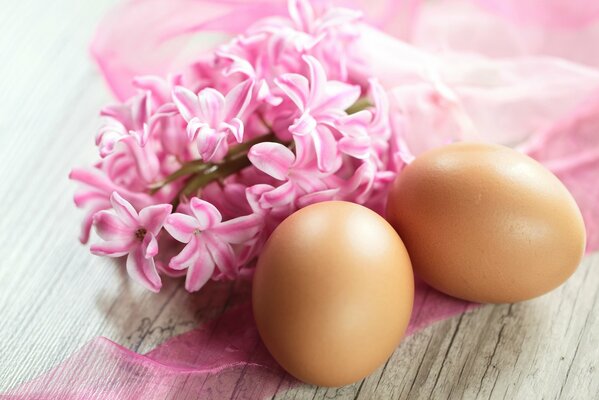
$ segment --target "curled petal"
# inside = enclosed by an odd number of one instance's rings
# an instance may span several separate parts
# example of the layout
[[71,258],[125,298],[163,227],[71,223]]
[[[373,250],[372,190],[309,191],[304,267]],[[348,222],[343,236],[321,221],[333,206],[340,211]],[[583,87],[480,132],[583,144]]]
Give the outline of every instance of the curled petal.
[[360,159],[367,159],[370,155],[371,138],[368,136],[361,137],[357,137],[353,138],[346,137],[341,139],[338,144],[338,147],[340,151],[353,157]]
[[146,207],[140,211],[139,216],[139,221],[141,225],[149,232],[153,235],[157,235],[162,227],[167,217],[172,211],[172,205],[168,204],[160,204]]
[[156,238],[153,234],[149,233],[147,233],[144,237],[142,244],[142,248],[144,257],[146,258],[150,258],[156,256],[158,252],[158,244]]
[[136,246],[127,258],[126,265],[128,274],[136,281],[148,289],[154,292],[158,292],[161,287],[161,280],[156,268],[153,257],[147,258],[144,255],[144,251],[141,246]]
[[180,253],[172,258],[169,263],[169,267],[175,270],[180,270],[191,267],[195,262],[197,258],[200,254],[200,252],[206,252],[205,247],[199,240],[195,235],[190,240],[188,244],[182,249]]
[[223,123],[223,125],[226,131],[227,131],[234,136],[237,142],[240,143],[243,141],[244,130],[244,126],[243,122],[239,119],[238,118],[234,118],[227,123]]
[[332,133],[328,129],[324,128],[322,129],[317,129],[312,136],[314,144],[317,159],[318,169],[324,172],[329,172],[335,169],[338,157],[337,147],[337,143]]
[[212,233],[217,234],[219,238],[229,243],[238,244],[244,243],[254,237],[260,230],[263,223],[263,217],[257,214],[252,214],[245,216],[239,217],[223,222],[211,230]]
[[90,250],[93,254],[101,256],[116,257],[120,257],[125,255],[131,251],[138,243],[134,237],[133,237],[128,240],[122,240],[106,241],[102,243],[91,245]]
[[294,122],[289,128],[289,131],[294,134],[299,136],[303,136],[307,135],[311,133],[315,130],[317,126],[317,122],[310,114],[309,109],[298,118]]
[[318,108],[319,109],[327,110],[331,109],[336,110],[346,110],[351,106],[359,99],[361,92],[361,88],[356,85],[351,85],[343,82],[335,81],[328,81],[324,89],[324,93],[317,101],[313,106],[314,109]]
[[193,197],[190,202],[190,209],[193,214],[197,220],[198,224],[198,228],[202,231],[206,230],[215,226],[222,221],[222,217],[218,209],[212,204],[196,197]]
[[253,212],[257,213],[261,213],[265,210],[260,203],[260,199],[264,193],[271,191],[275,188],[271,185],[265,184],[256,184],[246,189],[246,197],[249,205]]
[[312,204],[327,201],[333,200],[340,190],[337,188],[332,188],[334,189],[329,189],[317,192],[309,193],[298,198],[298,207],[302,208]]
[[200,227],[198,221],[192,216],[180,213],[174,213],[167,216],[164,225],[164,227],[169,234],[175,239],[183,243],[189,243],[192,239],[194,231]]
[[295,156],[291,150],[279,143],[269,142],[264,142],[253,145],[248,153],[248,158],[256,168],[278,180],[286,180],[289,169],[295,160]]
[[182,86],[176,86],[173,91],[172,96],[173,101],[175,104],[181,115],[185,120],[187,122],[191,121],[191,119],[199,114],[198,96],[190,90]]
[[228,120],[241,117],[248,106],[252,97],[253,88],[255,83],[253,79],[249,79],[237,85],[226,95],[224,103],[224,119],[228,121]]
[[210,129],[210,127],[206,122],[202,122],[198,117],[193,117],[188,123],[186,130],[187,136],[189,141],[192,141],[196,139],[198,135],[198,133],[205,129]]
[[93,221],[96,231],[101,238],[105,240],[116,240],[129,239],[134,236],[134,228],[124,223],[113,211],[98,211],[93,217]]
[[263,208],[271,208],[290,204],[294,202],[296,193],[294,185],[289,181],[272,190],[267,192],[263,193],[260,199],[260,206]]
[[187,291],[192,292],[196,291],[203,287],[212,276],[215,268],[215,263],[211,255],[205,247],[197,252],[197,256],[193,264],[188,269],[186,278],[185,287]]
[[228,278],[235,278],[237,273],[236,266],[236,258],[231,245],[211,235],[205,235],[206,246],[216,265],[221,272]]
[[106,202],[101,202],[95,205],[90,209],[86,213],[81,224],[79,239],[82,244],[86,244],[89,240],[90,235],[94,217],[97,212],[109,208],[110,206],[107,200]]
[[140,224],[139,223],[139,217],[137,213],[131,204],[122,197],[116,191],[112,193],[110,200],[111,204],[119,219],[126,225],[132,228],[138,228]]
[[308,101],[309,107],[313,107],[320,103],[325,93],[325,88],[327,84],[327,79],[326,74],[322,65],[315,57],[308,55],[304,55],[302,58],[308,65],[310,73],[310,87]]
[[284,74],[275,79],[275,83],[289,98],[303,113],[308,103],[309,87],[308,79],[303,76],[298,74],[288,73],[289,74]]

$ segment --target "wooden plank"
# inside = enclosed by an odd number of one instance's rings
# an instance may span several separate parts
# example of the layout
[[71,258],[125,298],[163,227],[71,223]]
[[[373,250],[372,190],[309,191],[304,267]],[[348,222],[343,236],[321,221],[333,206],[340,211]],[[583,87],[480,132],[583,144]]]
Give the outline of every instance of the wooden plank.
[[[93,144],[99,107],[112,100],[87,54],[87,45],[97,21],[115,0],[88,2],[56,0],[51,8],[39,0],[3,3],[0,15],[0,54],[5,61],[0,66],[0,280],[0,392],[29,379],[50,368],[92,338],[101,334],[136,351],[146,352],[168,338],[185,331],[230,305],[246,300],[250,282],[212,283],[207,290],[191,295],[184,291],[181,281],[167,281],[161,294],[151,294],[131,282],[119,263],[91,256],[75,239],[81,214],[70,201],[75,185],[65,178],[73,165],[86,165],[96,156]],[[587,257],[579,270],[563,287],[539,299],[514,305],[487,306],[434,325],[405,340],[386,365],[361,382],[339,389],[319,388],[283,380],[275,399],[427,399],[431,398],[584,399],[599,398],[599,298],[599,255]]]

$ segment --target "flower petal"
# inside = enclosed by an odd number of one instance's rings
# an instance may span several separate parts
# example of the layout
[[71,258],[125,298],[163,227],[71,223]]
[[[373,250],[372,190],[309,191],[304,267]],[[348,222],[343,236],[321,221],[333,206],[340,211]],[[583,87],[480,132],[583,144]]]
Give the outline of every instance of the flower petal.
[[251,147],[248,153],[248,158],[256,168],[278,180],[286,180],[289,169],[295,160],[295,156],[291,150],[279,143],[269,142],[262,142]]
[[361,137],[356,137],[352,138],[348,137],[342,138],[339,142],[338,147],[340,151],[353,157],[360,159],[367,159],[370,155],[371,138],[368,136]]
[[305,111],[299,118],[298,117],[290,127],[289,125],[289,131],[295,135],[304,136],[310,134],[315,130],[317,126],[317,122],[312,115],[310,115],[309,111]]
[[147,233],[144,237],[142,244],[142,248],[144,257],[147,258],[151,258],[157,255],[158,251],[158,244],[156,238],[153,234],[149,233]]
[[305,32],[310,32],[311,26],[315,18],[314,11],[309,1],[305,0],[290,0],[288,3],[288,11],[291,18],[296,25],[299,29]]
[[231,245],[211,235],[204,235],[207,249],[219,270],[227,277],[232,279],[237,275],[236,264],[236,258]]
[[198,222],[198,228],[202,231],[206,230],[213,227],[222,221],[222,217],[218,209],[212,204],[206,201],[196,197],[193,197],[190,202],[190,209],[193,214],[196,218]]
[[324,88],[324,93],[313,106],[314,109],[318,108],[320,110],[345,110],[357,102],[361,93],[361,88],[356,85],[351,85],[343,82],[335,81],[328,81]]
[[199,229],[200,226],[197,220],[193,217],[189,215],[180,213],[174,213],[166,217],[164,227],[169,234],[175,239],[183,243],[189,243],[192,239],[194,230]]
[[318,170],[325,172],[330,172],[334,170],[336,166],[338,153],[337,148],[337,143],[332,133],[327,128],[322,128],[316,130],[312,137],[314,144],[317,160]]
[[176,86],[173,91],[172,95],[173,101],[177,107],[178,111],[187,123],[194,117],[199,115],[199,104],[198,97],[195,93],[188,89],[182,86]]
[[203,287],[212,276],[215,268],[215,263],[211,255],[206,248],[204,248],[197,252],[197,257],[192,265],[188,269],[186,278],[185,287],[187,291],[192,292],[196,291]]
[[263,208],[270,208],[292,204],[295,200],[296,193],[294,185],[289,181],[268,192],[263,193],[260,199],[260,206]]
[[315,107],[319,103],[320,103],[325,93],[325,88],[327,84],[327,79],[326,74],[322,65],[314,56],[304,55],[302,58],[308,65],[310,73],[310,87],[308,101],[308,107]]
[[158,235],[167,217],[172,211],[172,205],[168,204],[159,204],[146,207],[140,211],[139,216],[139,221],[142,227],[144,227],[146,230],[154,235]]
[[307,78],[299,74],[287,73],[275,79],[275,83],[289,98],[298,108],[299,110],[303,112],[307,106],[308,102],[309,88],[309,83]]
[[239,217],[223,222],[211,230],[212,233],[217,234],[219,238],[228,243],[239,244],[246,242],[252,238],[261,230],[263,222],[263,216],[256,214],[247,215]]
[[223,123],[224,128],[231,134],[233,135],[238,143],[240,143],[243,141],[244,129],[244,125],[242,121],[238,118],[234,118],[227,123]]
[[137,240],[135,238],[131,238],[128,240],[123,240],[105,241],[102,243],[95,244],[90,247],[91,253],[95,255],[113,257],[120,257],[125,255],[131,251],[137,244]]
[[249,104],[252,97],[253,88],[255,83],[253,79],[248,79],[242,82],[237,85],[226,95],[224,105],[224,120],[228,121],[234,118],[238,118],[242,116]]
[[96,231],[101,238],[108,241],[118,239],[118,240],[134,238],[134,231],[135,229],[125,223],[112,211],[103,210],[96,213],[93,218],[93,221]]
[[138,214],[132,205],[122,197],[116,191],[112,193],[110,200],[112,206],[118,217],[123,223],[132,228],[138,228],[140,224],[139,223],[139,218]]
[[133,279],[153,292],[158,292],[161,287],[161,280],[152,257],[146,259],[142,246],[136,246],[127,258],[126,265],[127,271]]
[[191,267],[195,262],[198,256],[200,251],[205,252],[205,246],[199,241],[198,237],[194,236],[190,240],[188,244],[182,249],[180,253],[172,258],[169,263],[169,267],[175,270],[180,270]]
[[225,97],[217,90],[213,88],[207,88],[202,90],[198,93],[199,109],[199,117],[203,120],[209,123],[212,128],[216,127],[223,121],[224,115]]

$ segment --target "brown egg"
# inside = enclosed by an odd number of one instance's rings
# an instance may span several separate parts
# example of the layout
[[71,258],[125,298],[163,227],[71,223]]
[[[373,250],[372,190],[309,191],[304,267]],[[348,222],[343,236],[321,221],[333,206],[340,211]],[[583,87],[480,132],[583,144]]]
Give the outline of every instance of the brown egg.
[[273,356],[289,373],[302,381],[318,385],[335,387],[352,383],[366,376],[387,360],[401,340],[409,321],[414,297],[414,281],[409,258],[401,239],[390,225],[376,213],[362,206],[347,202],[331,201],[311,205],[294,213],[278,226],[266,244],[259,259],[253,282],[253,310],[259,332],[266,346]]
[[585,245],[585,231],[580,211],[570,193],[556,177],[536,161],[512,149],[497,145],[470,143],[456,143],[424,153],[403,170],[394,182],[388,198],[387,218],[401,236],[408,250],[416,274],[433,287],[452,296],[472,301],[494,303],[515,302],[532,298],[547,292],[560,285],[574,272],[582,257]]

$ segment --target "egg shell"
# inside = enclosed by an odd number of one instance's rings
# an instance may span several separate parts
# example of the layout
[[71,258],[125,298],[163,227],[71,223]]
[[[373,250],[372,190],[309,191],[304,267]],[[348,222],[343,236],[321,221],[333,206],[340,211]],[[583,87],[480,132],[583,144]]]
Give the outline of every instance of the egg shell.
[[582,216],[572,196],[558,178],[536,161],[525,155],[504,146],[476,143],[456,143],[429,151],[418,157],[398,175],[389,193],[386,217],[401,236],[409,252],[415,273],[431,286],[447,294],[470,301],[492,303],[509,303],[533,298],[554,289],[565,281],[576,269],[583,255],[585,244],[585,231]]
[[400,342],[409,322],[414,298],[414,282],[409,257],[401,239],[385,219],[365,207],[347,202],[331,201],[314,204],[297,211],[282,222],[271,235],[260,256],[253,280],[253,310],[259,332],[266,346],[273,356],[290,374],[307,383],[333,387],[349,384],[362,379],[386,361]]

